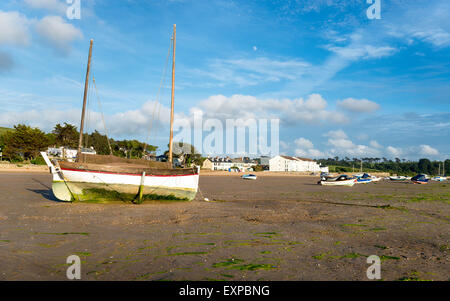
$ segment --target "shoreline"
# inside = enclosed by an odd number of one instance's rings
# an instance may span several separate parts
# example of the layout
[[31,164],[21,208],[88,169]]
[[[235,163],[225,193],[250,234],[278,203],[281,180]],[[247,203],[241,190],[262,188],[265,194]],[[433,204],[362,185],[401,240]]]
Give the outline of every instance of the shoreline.
[[[270,171],[248,172],[236,172],[220,171],[204,170],[200,170],[200,176],[241,176],[245,174],[253,174],[259,177],[273,176],[294,177],[318,177],[319,174],[312,175],[311,172],[278,172]],[[46,165],[39,165],[15,163],[5,163],[1,162],[0,165],[0,173],[21,173],[19,172],[28,173],[47,173],[50,171]],[[384,177],[390,174],[381,172],[379,173],[369,173],[373,175]],[[352,175],[360,172],[355,172],[353,173],[345,173],[351,175]]]

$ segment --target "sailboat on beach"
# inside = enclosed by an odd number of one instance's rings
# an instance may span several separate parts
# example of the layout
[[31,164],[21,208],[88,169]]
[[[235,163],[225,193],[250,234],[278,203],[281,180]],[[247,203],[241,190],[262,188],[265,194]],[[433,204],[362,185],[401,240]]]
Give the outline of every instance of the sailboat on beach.
[[198,189],[199,175],[199,167],[185,168],[173,168],[172,162],[173,156],[174,89],[175,77],[176,25],[174,25],[172,42],[173,50],[172,77],[171,112],[170,127],[169,152],[168,162],[158,162],[141,159],[133,159],[123,158],[111,155],[102,155],[82,154],[84,122],[92,53],[93,40],[90,41],[90,46],[84,93],[77,160],[74,162],[50,160],[45,152],[41,153],[47,164],[53,177],[52,189],[55,196],[62,201],[71,201],[104,203],[116,201],[139,203],[149,200],[194,200]]

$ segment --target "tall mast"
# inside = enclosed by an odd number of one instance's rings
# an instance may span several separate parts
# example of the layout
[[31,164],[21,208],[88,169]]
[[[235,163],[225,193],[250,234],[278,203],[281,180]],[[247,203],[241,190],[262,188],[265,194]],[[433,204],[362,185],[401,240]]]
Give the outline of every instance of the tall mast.
[[175,62],[176,42],[176,24],[174,24],[173,27],[173,54],[172,75],[172,81],[171,102],[171,109],[170,130],[169,151],[169,162],[172,163],[173,161],[173,145],[172,147],[173,141],[173,130],[174,110],[174,95],[175,75]]
[[87,69],[86,76],[84,94],[83,101],[83,105],[81,119],[80,131],[78,148],[77,153],[77,158],[78,162],[81,157],[82,144],[83,140],[84,123],[86,106],[87,97],[89,80],[90,71],[90,67],[92,54],[93,39],[90,40],[90,45],[89,52]]

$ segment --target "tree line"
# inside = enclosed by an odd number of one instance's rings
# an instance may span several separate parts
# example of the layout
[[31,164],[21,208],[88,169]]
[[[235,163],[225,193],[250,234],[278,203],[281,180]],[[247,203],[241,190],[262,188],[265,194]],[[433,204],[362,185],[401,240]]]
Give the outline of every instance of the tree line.
[[[26,160],[32,161],[37,159],[40,152],[47,150],[48,147],[57,147],[78,148],[79,132],[75,126],[67,123],[62,124],[57,124],[51,132],[46,133],[39,129],[22,124],[15,125],[13,129],[5,131],[0,136],[0,147],[3,153],[3,158],[12,162],[20,162]],[[134,158],[141,158],[147,154],[154,154],[158,147],[141,142],[137,140],[115,140],[110,138],[109,141],[113,155],[121,157]],[[94,148],[98,155],[107,155],[111,154],[106,135],[102,135],[97,130],[92,133],[83,135],[83,147]]]
[[329,171],[344,172],[360,171],[361,165],[361,161],[363,170],[367,171],[369,170],[407,175],[412,175],[422,173],[432,175],[437,175],[440,169],[440,174],[450,175],[450,159],[445,160],[444,162],[440,161],[431,161],[426,158],[419,159],[418,161],[410,161],[405,159],[395,158],[394,160],[388,159],[384,157],[380,158],[352,158],[346,157],[340,158],[337,156],[333,158],[321,159],[317,160],[317,162],[324,166],[333,166],[335,170],[331,170]]

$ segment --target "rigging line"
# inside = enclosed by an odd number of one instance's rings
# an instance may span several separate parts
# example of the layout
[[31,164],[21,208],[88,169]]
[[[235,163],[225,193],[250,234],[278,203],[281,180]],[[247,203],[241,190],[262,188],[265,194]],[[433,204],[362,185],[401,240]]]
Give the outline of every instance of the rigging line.
[[94,74],[93,77],[93,83],[94,87],[98,102],[100,112],[104,128],[106,137],[107,138],[108,146],[110,151],[110,155],[113,155],[108,133],[105,121],[103,112],[99,95],[98,90],[96,84]]
[[[167,79],[166,75],[164,78],[163,87],[161,94],[162,94],[160,98],[162,99],[164,97],[164,93],[167,80]],[[159,122],[160,118],[160,113],[162,105],[162,101],[159,102],[157,117],[157,119]],[[153,132],[155,133],[155,141],[156,139],[157,131],[159,124],[158,122],[155,124],[155,128]]]
[[[160,101],[158,104],[157,119],[159,122],[160,118],[160,113],[162,105],[162,99],[164,98],[164,94],[167,80],[166,74],[167,72],[168,60],[166,63],[166,67],[165,71],[164,80],[162,86],[162,88],[160,97]],[[155,125],[154,131],[155,139],[156,141],[157,136],[157,132],[159,125],[158,121]],[[169,49],[169,54],[172,49],[172,45],[174,44],[171,44],[171,46]]]
[[[160,112],[162,95],[164,94],[164,88],[168,66],[169,59],[171,50],[172,50],[172,43],[170,43],[166,59],[166,61],[163,73],[158,90],[158,91],[155,104],[153,110],[152,118],[150,126],[148,135],[148,139],[147,141],[151,142],[153,123],[154,121],[155,123],[155,129],[156,129],[158,125],[159,116]],[[155,120],[155,111],[157,111],[157,117],[156,123]],[[145,152],[146,147],[145,145],[144,150]]]

